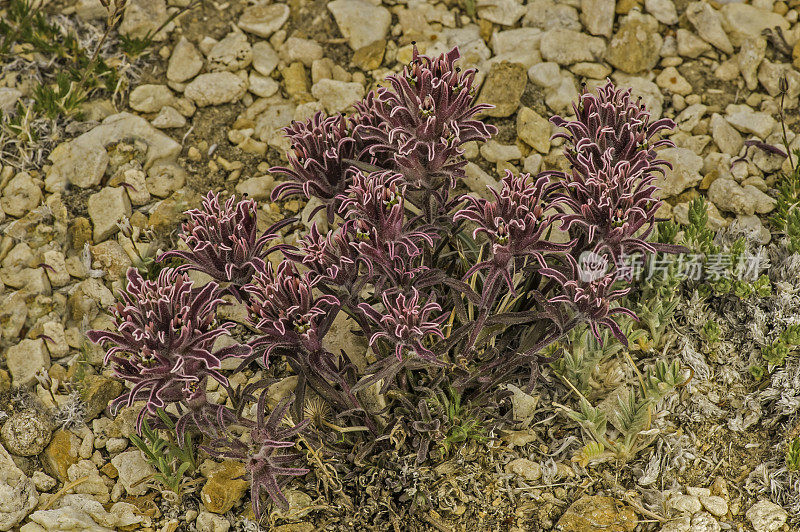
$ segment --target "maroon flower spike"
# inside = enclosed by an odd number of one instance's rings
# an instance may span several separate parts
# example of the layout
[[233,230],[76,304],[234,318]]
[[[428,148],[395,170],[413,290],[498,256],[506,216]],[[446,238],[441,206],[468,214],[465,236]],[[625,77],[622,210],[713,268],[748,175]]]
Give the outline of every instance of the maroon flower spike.
[[314,281],[320,281],[343,287],[351,287],[358,279],[358,261],[357,246],[350,237],[351,233],[341,228],[323,235],[319,232],[316,223],[312,223],[309,233],[301,240],[299,250],[287,249],[283,251],[285,256],[307,267],[314,275]]
[[[273,201],[293,195],[301,195],[308,199],[315,197],[321,200],[327,209],[328,220],[332,223],[339,206],[339,196],[344,193],[351,182],[355,168],[351,163],[357,161],[364,148],[353,134],[354,127],[360,122],[358,117],[345,117],[341,115],[326,118],[321,112],[304,122],[294,122],[283,130],[292,143],[292,151],[289,155],[289,167],[271,167],[272,172],[285,175],[291,180],[277,185],[271,194]],[[364,162],[372,163],[375,159],[368,155]]]
[[249,304],[250,320],[262,335],[250,344],[254,347],[265,347],[263,362],[267,367],[269,354],[277,347],[301,347],[312,353],[321,351],[321,339],[328,330],[321,330],[319,324],[323,318],[339,309],[339,301],[335,296],[326,295],[315,297],[312,291],[313,284],[308,273],[299,275],[293,262],[284,259],[275,272],[271,263],[256,262],[258,272],[254,275],[252,284],[245,287],[250,296]]
[[418,243],[423,241],[429,246],[433,245],[434,235],[425,232],[407,230],[405,222],[405,186],[401,184],[402,177],[395,173],[386,171],[367,174],[357,172],[346,196],[343,195],[340,210],[345,220],[362,222],[355,225],[358,238],[377,247],[386,247],[389,251],[389,258],[393,259],[401,254],[405,256],[415,256],[421,253]]
[[444,313],[435,318],[431,318],[431,314],[441,312],[441,307],[434,301],[430,300],[424,304],[420,302],[420,295],[416,288],[412,288],[411,295],[383,293],[382,298],[385,313],[381,313],[366,303],[362,303],[358,306],[367,316],[379,326],[381,330],[373,333],[370,339],[371,347],[379,338],[383,338],[393,345],[397,360],[403,360],[403,354],[414,354],[432,364],[442,365],[436,354],[424,346],[423,341],[432,336],[444,338],[441,328],[442,323],[447,319],[450,313]]
[[[557,270],[545,267],[540,269],[539,273],[552,279],[563,288],[563,293],[549,299],[549,303],[566,303],[571,306],[580,318],[587,320],[591,330],[596,338],[600,341],[599,326],[607,326],[618,340],[627,347],[628,341],[624,334],[611,316],[615,314],[626,314],[638,320],[636,314],[624,307],[610,307],[611,302],[624,296],[630,291],[630,286],[620,289],[615,289],[614,285],[619,278],[618,271],[605,272],[605,268],[599,269],[595,267],[587,268],[587,262],[578,263],[575,258],[567,253],[566,258],[570,266],[569,275]],[[597,255],[599,261],[603,260],[601,256]]]
[[288,453],[283,451],[294,446],[293,438],[301,433],[308,423],[308,419],[293,426],[284,425],[283,421],[292,402],[292,398],[284,398],[266,418],[266,406],[267,393],[261,393],[257,406],[256,422],[241,419],[240,423],[250,429],[250,441],[249,445],[238,439],[221,438],[213,441],[207,451],[217,457],[232,459],[244,462],[246,471],[250,478],[252,508],[256,518],[260,519],[262,514],[261,493],[265,492],[276,505],[285,510],[289,508],[288,502],[281,490],[292,477],[302,476],[308,473],[309,469],[290,466],[300,461],[303,456],[298,453]]
[[549,177],[543,176],[531,181],[529,174],[514,175],[507,170],[500,191],[489,189],[495,199],[491,201],[465,194],[462,198],[468,204],[454,215],[454,220],[468,220],[477,224],[472,238],[483,232],[490,238],[490,253],[486,260],[476,264],[467,272],[466,277],[470,277],[474,272],[486,269],[490,270],[484,285],[484,301],[491,300],[500,276],[504,279],[509,290],[513,292],[514,259],[523,257],[540,258],[542,253],[569,249],[572,244],[555,244],[547,241],[544,235],[558,216],[554,214],[545,215],[549,195],[553,187]]
[[665,161],[656,160],[655,147],[675,145],[668,139],[652,140],[658,132],[675,128],[675,123],[666,117],[650,124],[650,114],[640,100],[636,102],[631,101],[630,90],[617,90],[610,80],[606,85],[597,89],[597,95],[587,92],[582,92],[578,105],[572,104],[577,118],[570,121],[558,116],[551,118],[551,122],[558,127],[563,127],[568,131],[555,134],[553,138],[564,138],[572,149],[564,151],[570,163],[584,166],[578,162],[578,155],[594,160],[595,166],[600,166],[600,159],[607,150],[612,150],[611,166],[621,161],[628,161],[634,168],[639,160],[646,161],[640,171],[647,174],[656,171],[663,171],[662,166],[669,166]]
[[596,94],[582,93],[579,105],[573,107],[577,118],[571,122],[557,116],[550,119],[555,125],[565,128],[567,132],[553,135],[567,140],[565,155],[572,167],[570,173],[550,172],[563,182],[561,193],[554,195],[554,201],[565,213],[562,229],[581,228],[576,247],[580,250],[599,249],[608,251],[616,263],[622,255],[639,251],[652,253],[656,251],[676,252],[683,251],[682,247],[645,242],[652,230],[656,212],[662,203],[656,196],[658,188],[653,184],[657,176],[669,163],[657,159],[656,147],[673,145],[669,139],[653,140],[656,133],[675,127],[673,120],[662,119],[650,124],[650,116],[643,106],[630,100],[630,90],[618,90],[610,83],[598,89]]
[[112,309],[117,327],[116,331],[91,330],[86,334],[91,341],[109,347],[105,357],[105,364],[113,363],[116,375],[134,385],[132,389],[112,403],[115,409],[124,403],[129,406],[139,400],[146,400],[147,404],[140,414],[137,423],[138,429],[145,414],[155,415],[156,411],[170,403],[196,400],[203,391],[200,385],[209,376],[227,387],[228,381],[219,370],[223,359],[233,357],[246,358],[251,352],[249,347],[237,344],[211,352],[217,338],[231,333],[234,323],[218,324],[215,319],[217,306],[222,302],[218,285],[212,281],[199,289],[195,289],[191,280],[186,275],[169,268],[162,270],[155,282],[144,280],[138,270],[131,268],[127,274],[127,288],[121,295],[121,300]]
[[376,284],[376,290],[385,283],[395,287],[406,286],[427,269],[420,262],[423,246],[432,247],[437,234],[433,231],[424,231],[428,226],[412,229],[406,216],[405,203],[406,189],[399,174],[384,171],[368,174],[357,172],[346,196],[342,196],[341,212],[345,220],[342,232],[352,242],[357,252],[357,262],[366,266],[366,278]]
[[253,263],[254,259],[265,260],[268,254],[285,246],[282,245],[267,247],[271,241],[278,238],[277,231],[296,220],[287,219],[273,225],[260,235],[257,228],[257,206],[254,200],[241,200],[237,202],[235,196],[228,199],[224,205],[220,205],[219,195],[209,192],[202,202],[202,208],[186,211],[190,219],[183,224],[183,233],[181,237],[189,249],[188,251],[171,251],[161,254],[159,261],[174,257],[184,259],[188,263],[179,267],[179,271],[192,269],[206,273],[220,283],[230,283],[228,290],[240,300],[242,295],[241,288],[249,282],[255,272]]
[[609,149],[601,158],[601,166],[586,175],[574,170],[571,175],[563,184],[566,192],[554,195],[554,205],[566,206],[561,230],[580,228],[583,236],[583,244],[587,247],[593,246],[596,251],[608,251],[616,262],[625,255],[640,252],[654,253],[658,250],[669,251],[673,247],[645,241],[653,229],[655,214],[662,202],[654,198],[657,188],[653,183],[654,175],[644,176],[631,167],[627,161],[618,162],[615,167],[611,166],[611,153]]
[[477,113],[491,106],[485,104],[474,105],[474,68],[463,72],[454,65],[461,55],[457,48],[434,59],[419,54],[414,46],[413,59],[400,75],[386,76],[392,88],[379,88],[375,96],[371,94],[357,106],[362,115],[373,115],[377,117],[375,125],[363,124],[356,127],[356,134],[376,144],[369,148],[371,154],[380,154],[394,161],[394,169],[403,175],[404,181],[415,190],[424,190],[438,197],[442,205],[449,188],[453,188],[458,178],[463,178],[466,161],[461,157],[463,143],[474,140],[484,141],[498,132],[495,127],[474,119]]

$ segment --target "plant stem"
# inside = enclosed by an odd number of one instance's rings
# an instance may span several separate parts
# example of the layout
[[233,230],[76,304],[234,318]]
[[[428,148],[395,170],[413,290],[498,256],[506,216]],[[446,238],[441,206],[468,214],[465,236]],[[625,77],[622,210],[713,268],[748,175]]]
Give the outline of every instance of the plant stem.
[[48,509],[60,498],[68,491],[73,488],[81,484],[90,478],[86,476],[77,479],[74,481],[67,484],[62,488],[55,494],[49,500],[42,509],[43,512]]
[[786,93],[788,90],[788,81],[785,74],[781,81],[781,96],[779,108],[779,115],[782,131],[783,140],[787,155],[793,172],[796,170],[796,165],[792,158],[792,154],[789,145],[783,111],[784,105],[784,100]]

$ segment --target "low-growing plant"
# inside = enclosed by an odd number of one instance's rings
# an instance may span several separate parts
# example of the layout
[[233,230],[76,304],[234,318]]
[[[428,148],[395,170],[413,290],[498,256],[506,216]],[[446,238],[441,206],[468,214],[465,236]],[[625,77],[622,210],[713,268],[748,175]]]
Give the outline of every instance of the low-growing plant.
[[[81,46],[75,34],[66,32],[48,20],[39,3],[27,0],[11,0],[7,13],[7,17],[0,21],[0,34],[4,35],[0,47],[0,58],[11,51],[11,46],[15,43],[22,46],[27,46],[31,52],[42,53],[64,67],[55,69],[53,79],[47,79],[33,88],[33,112],[51,118],[74,113],[92,91],[100,89],[114,92],[118,79],[118,73],[101,58],[99,52],[113,26],[108,26],[94,50],[90,52]],[[120,10],[114,22],[120,19]]]
[[[644,278],[636,287],[635,292],[628,297],[629,305],[639,317],[639,321],[635,325],[635,331],[643,333],[636,340],[640,349],[646,352],[661,348],[665,341],[665,337],[680,299],[680,287],[683,280],[680,274],[678,261],[670,260],[665,264],[646,263],[642,266]],[[669,243],[677,241],[678,226],[674,222],[663,221],[658,223],[656,238],[658,242]]]
[[[788,246],[791,252],[796,253],[800,252],[800,167],[794,167],[790,173],[782,176],[776,184],[778,192],[776,207],[770,219],[773,226],[776,230],[785,235],[788,241]],[[800,151],[794,151],[795,159],[800,158]]]
[[280,489],[290,478],[308,473],[309,469],[294,467],[290,467],[292,463],[297,462],[300,457],[299,453],[287,453],[282,450],[296,446],[293,437],[299,434],[309,421],[305,420],[291,427],[285,426],[285,417],[292,400],[285,399],[273,409],[267,417],[266,394],[262,393],[258,401],[255,422],[241,417],[237,422],[249,429],[249,444],[227,434],[213,441],[207,450],[214,456],[240,460],[244,462],[251,481],[251,499],[253,510],[256,516],[261,516],[260,494],[262,490],[268,494],[271,499],[284,508],[288,508],[288,502]]
[[144,280],[138,270],[130,268],[127,275],[127,286],[121,301],[112,309],[119,328],[114,331],[88,331],[87,336],[92,342],[114,345],[106,353],[105,364],[113,363],[116,374],[133,385],[132,389],[112,403],[114,410],[123,404],[130,406],[137,400],[147,400],[147,405],[137,418],[137,429],[141,429],[145,415],[154,416],[169,404],[175,407],[182,413],[177,423],[177,431],[181,439],[186,426],[202,427],[206,420],[200,417],[207,406],[205,388],[206,381],[211,378],[230,389],[228,380],[220,371],[222,361],[231,357],[245,358],[252,351],[249,346],[237,344],[213,350],[216,339],[230,334],[233,323],[217,323],[215,310],[222,303],[220,286],[213,281],[198,289],[187,276],[173,269],[162,270],[155,281]]
[[613,415],[610,421],[605,411],[593,406],[586,398],[580,395],[580,412],[561,406],[570,418],[579,423],[591,439],[572,459],[583,467],[612,459],[625,461],[629,460],[652,443],[659,432],[651,429],[653,410],[662,398],[687,381],[686,377],[678,361],[669,362],[659,359],[641,378],[638,389],[634,390],[627,388],[618,393],[616,404],[611,406]]
[[53,46],[55,37],[59,34],[57,27],[48,23],[41,9],[45,2],[33,0],[13,0],[8,4],[5,17],[0,20],[0,33],[3,37],[0,41],[0,60],[9,53],[14,42],[18,40],[41,46]]
[[780,174],[775,186],[778,192],[775,208],[769,219],[774,229],[788,240],[788,248],[791,253],[800,253],[800,198],[800,150],[792,150],[787,135],[787,130],[784,112],[784,104],[789,85],[785,74],[779,81],[779,93],[780,97],[778,109],[782,133],[783,149],[757,140],[748,140],[745,144],[786,158],[790,168],[789,172]]
[[[583,394],[587,394],[598,385],[592,383],[592,375],[602,363],[622,353],[625,347],[622,343],[618,341],[607,331],[602,331],[600,338],[595,338],[585,326],[579,326],[572,330],[563,345],[554,347],[562,351],[561,356],[551,364],[556,373],[574,385]],[[645,336],[644,331],[635,328],[636,322],[629,318],[622,318],[619,324],[623,332],[633,347]]]
[[699,291],[704,298],[730,295],[743,299],[752,296],[765,297],[771,293],[771,287],[768,276],[762,274],[756,280],[747,278],[748,258],[746,254],[746,240],[742,235],[729,245],[724,246],[715,242],[715,232],[708,227],[708,214],[705,199],[701,196],[690,202],[689,213],[689,223],[684,230],[684,244],[696,254],[697,266],[703,270],[703,276],[689,281],[689,286]]
[[396,431],[399,427],[411,440],[412,446],[417,450],[416,463],[421,464],[431,456],[442,458],[449,456],[452,450],[469,442],[484,442],[488,440],[485,419],[476,409],[462,403],[462,399],[459,393],[453,386],[434,382],[414,390],[420,397],[415,405],[409,398],[401,397],[405,407],[394,408],[393,413],[398,419],[394,427]]
[[[272,169],[289,179],[274,189],[273,200],[296,196],[318,201],[330,222],[326,232],[313,222],[298,242],[279,241],[294,220],[285,220],[261,233],[256,230],[256,204],[251,200],[221,199],[211,192],[184,226],[184,250],[166,252],[161,258],[183,259],[181,267],[162,269],[156,281],[145,281],[135,269],[129,272],[127,291],[113,311],[118,331],[91,331],[90,338],[109,347],[106,360],[132,387],[115,405],[146,401],[137,427],[163,409],[175,416],[175,432],[202,434],[209,454],[244,461],[251,482],[253,511],[261,517],[263,492],[278,506],[288,506],[280,487],[287,481],[306,472],[299,453],[287,451],[299,444],[360,447],[359,456],[387,449],[400,431],[408,437],[419,463],[435,448],[445,452],[468,440],[481,442],[499,407],[499,384],[512,383],[529,391],[536,384],[541,364],[557,361],[563,350],[560,346],[579,327],[596,340],[628,345],[628,326],[618,324],[619,318],[638,319],[624,301],[636,281],[623,273],[622,257],[680,252],[686,248],[651,239],[659,202],[654,181],[668,164],[657,158],[656,148],[671,143],[658,135],[675,124],[666,118],[650,123],[647,110],[609,82],[595,93],[584,92],[574,108],[576,120],[552,119],[562,129],[570,171],[549,171],[533,176],[508,172],[486,198],[455,193],[464,175],[463,143],[487,140],[498,131],[474,117],[488,106],[475,104],[474,70],[457,69],[457,48],[434,59],[414,53],[411,64],[357,104],[352,117],[315,117],[285,128],[292,146],[288,166]],[[228,293],[248,311],[251,340],[215,350],[215,339],[229,334],[234,324],[217,322],[216,312]],[[298,379],[292,394],[269,412],[264,374],[279,360],[285,360]],[[370,345],[367,353],[349,353],[326,342],[337,315]],[[634,425],[673,370],[657,366],[624,422]],[[256,366],[261,373],[241,390],[233,390],[221,367],[223,359],[239,358],[238,372]],[[327,404],[331,423],[305,417],[310,398]],[[206,384],[215,379],[231,401],[222,406],[208,399]],[[214,280],[199,288],[185,275],[189,269],[207,273]],[[312,437],[329,430],[333,438]]]
[[722,333],[721,328],[718,322],[712,319],[706,322],[706,323],[701,330],[701,333],[709,345],[713,345],[717,343],[720,338]]
[[181,494],[185,479],[185,475],[192,472],[196,469],[195,450],[193,446],[193,436],[189,433],[184,433],[181,439],[177,439],[175,424],[162,408],[156,412],[161,427],[168,433],[167,439],[163,439],[156,428],[151,428],[147,419],[143,420],[139,435],[133,433],[130,437],[131,442],[141,451],[147,461],[156,471],[153,478],[170,490],[177,494]]
[[[8,132],[9,137],[12,137],[26,143],[36,142],[39,138],[37,132],[31,128],[31,123],[35,116],[32,110],[32,105],[26,106],[21,102],[17,102],[14,112],[8,113],[4,113],[0,110],[0,127]],[[5,133],[1,129],[0,133]]]
[[92,52],[82,45],[76,31],[67,31],[63,26],[53,23],[43,8],[45,3],[37,0],[11,0],[6,11],[6,15],[0,22],[0,58],[4,58],[16,45],[21,53],[40,54],[46,59],[36,59],[37,63],[45,62],[55,66],[51,69],[37,68],[38,78],[32,89],[32,103],[26,106],[19,102],[14,113],[0,123],[7,130],[28,143],[36,142],[35,133],[29,125],[38,118],[55,119],[66,116],[77,115],[80,107],[91,94],[103,90],[114,94],[121,79],[118,71],[105,60],[100,53],[109,35],[121,18],[125,2],[120,2],[113,6],[104,0],[103,4],[109,13],[106,27]]
[[785,455],[785,461],[787,469],[792,472],[796,472],[800,471],[800,437],[795,437],[787,443],[787,447]]
[[767,364],[774,366],[782,365],[790,352],[800,345],[800,324],[795,324],[787,327],[783,330],[769,343],[761,347],[762,357]]
[[81,397],[80,392],[76,390],[72,390],[69,395],[67,400],[62,404],[56,408],[53,414],[53,421],[55,426],[65,429],[70,429],[78,427],[84,423],[86,412],[86,404]]
[[154,231],[151,227],[142,228],[131,224],[127,217],[123,217],[116,223],[120,230],[120,244],[132,262],[133,266],[141,273],[144,278],[151,281],[157,279],[161,270],[168,266],[177,266],[180,264],[173,264],[176,260],[165,260],[157,261],[159,242]]
[[485,432],[484,423],[475,413],[468,410],[461,402],[461,397],[453,387],[448,387],[443,391],[438,392],[439,401],[445,412],[446,431],[441,442],[442,448],[442,454],[446,456],[452,448],[467,441],[484,442],[488,439]]

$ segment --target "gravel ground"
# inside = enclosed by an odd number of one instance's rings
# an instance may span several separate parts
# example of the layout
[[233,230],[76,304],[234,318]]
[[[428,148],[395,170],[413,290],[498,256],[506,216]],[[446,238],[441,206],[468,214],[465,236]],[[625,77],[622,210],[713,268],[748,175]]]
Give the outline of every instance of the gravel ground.
[[[92,90],[77,115],[50,117],[31,114],[37,85],[51,82],[61,62],[16,41],[4,57],[0,78],[0,348],[0,499],[0,530],[310,531],[315,530],[510,530],[711,532],[723,530],[800,531],[800,479],[784,462],[787,444],[800,433],[800,354],[790,351],[781,365],[761,364],[764,348],[800,315],[800,259],[767,221],[776,208],[776,184],[792,167],[787,158],[744,144],[748,140],[782,146],[781,103],[790,149],[800,148],[800,136],[795,136],[800,80],[800,3],[766,0],[725,3],[676,0],[477,0],[440,2],[407,0],[302,0],[253,4],[243,1],[130,0],[117,29],[101,42],[108,15],[99,0],[52,0],[39,8],[49,21],[77,35],[81,47],[97,52],[120,77],[115,87]],[[676,361],[688,380],[647,409],[647,421],[624,454],[592,453],[593,436],[564,412],[581,404],[556,367],[548,369],[531,395],[515,390],[512,423],[494,430],[487,442],[470,442],[442,461],[415,466],[407,447],[365,464],[343,454],[308,459],[312,473],[288,485],[289,511],[270,510],[259,526],[254,520],[245,483],[229,467],[200,454],[198,470],[176,495],[154,479],[154,470],[131,441],[136,407],[112,417],[106,407],[125,387],[102,362],[103,351],[86,340],[85,331],[109,327],[108,313],[126,270],[175,245],[181,214],[209,190],[248,195],[260,202],[264,224],[308,210],[299,200],[271,203],[267,198],[277,182],[267,169],[286,160],[288,145],[280,129],[319,111],[342,113],[411,59],[412,41],[429,56],[460,47],[462,68],[478,68],[479,101],[496,105],[483,118],[500,129],[493,141],[467,146],[467,178],[460,186],[480,194],[506,170],[532,172],[560,167],[563,141],[553,140],[549,116],[568,113],[584,82],[591,89],[610,79],[641,97],[656,118],[669,116],[679,125],[670,135],[676,146],[660,152],[673,166],[661,180],[664,217],[688,225],[690,201],[707,197],[708,223],[723,249],[742,235],[773,290],[745,298],[716,294],[701,298],[698,284],[681,283],[673,294],[675,310],[657,342],[628,352],[604,353],[584,373],[586,398],[603,412],[614,412],[620,395],[636,387],[638,371],[656,360]],[[143,38],[180,10],[141,57],[124,55],[120,35]],[[117,220],[128,218],[132,229],[121,233]],[[720,334],[708,337],[708,322],[718,323]],[[616,425],[607,429],[612,439],[626,432]],[[299,228],[283,236],[294,243]]]

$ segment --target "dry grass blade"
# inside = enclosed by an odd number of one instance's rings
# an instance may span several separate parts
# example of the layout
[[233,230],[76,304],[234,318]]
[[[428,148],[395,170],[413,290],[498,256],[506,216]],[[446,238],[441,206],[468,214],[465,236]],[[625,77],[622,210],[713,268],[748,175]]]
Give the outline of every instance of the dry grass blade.
[[89,479],[89,476],[79,478],[71,482],[60,489],[57,493],[53,495],[41,510],[47,510],[60,498],[64,495],[71,489],[76,487]]

